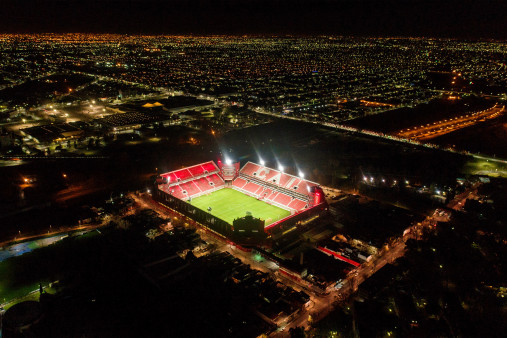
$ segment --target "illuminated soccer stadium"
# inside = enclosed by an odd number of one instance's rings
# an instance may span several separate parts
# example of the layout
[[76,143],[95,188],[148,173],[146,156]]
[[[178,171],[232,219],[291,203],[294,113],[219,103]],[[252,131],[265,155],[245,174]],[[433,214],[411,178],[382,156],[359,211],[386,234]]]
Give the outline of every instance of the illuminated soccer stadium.
[[155,197],[160,203],[178,211],[214,231],[229,238],[252,238],[261,239],[283,232],[318,216],[327,206],[322,190],[317,183],[304,179],[303,175],[297,177],[283,172],[283,167],[278,170],[248,161],[241,169],[239,163],[223,162],[219,160],[217,163],[210,161],[163,174],[158,177]]

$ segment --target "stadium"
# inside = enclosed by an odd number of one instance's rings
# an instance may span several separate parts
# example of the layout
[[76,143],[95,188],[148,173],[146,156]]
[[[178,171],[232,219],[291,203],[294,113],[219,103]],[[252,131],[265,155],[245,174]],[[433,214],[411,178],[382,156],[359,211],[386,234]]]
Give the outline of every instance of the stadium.
[[154,198],[160,203],[183,214],[211,230],[234,241],[244,243],[262,240],[279,235],[297,226],[303,225],[319,216],[327,207],[323,191],[317,183],[285,173],[281,170],[272,169],[260,164],[248,162],[241,169],[239,163],[223,162],[218,159],[217,163],[210,161],[162,174],[157,178]]

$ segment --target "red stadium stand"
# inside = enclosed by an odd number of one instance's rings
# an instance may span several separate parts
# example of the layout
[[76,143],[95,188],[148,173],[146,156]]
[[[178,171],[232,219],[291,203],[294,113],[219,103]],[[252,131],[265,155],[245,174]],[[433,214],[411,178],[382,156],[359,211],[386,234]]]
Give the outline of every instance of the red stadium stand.
[[201,165],[204,170],[210,173],[217,170],[216,166],[212,163],[214,162],[208,162]]
[[182,181],[186,180],[187,179],[192,177],[192,174],[187,169],[183,169],[181,170],[180,170],[173,172],[173,174],[177,181],[177,179],[180,179]]
[[174,183],[168,182],[168,184],[160,185],[160,189],[180,199],[184,199],[195,196],[195,195],[205,193],[217,188],[224,186],[225,182],[216,174],[210,175],[193,180],[190,180],[183,183]]
[[293,200],[293,201],[289,203],[288,207],[295,210],[301,210],[309,203],[307,202],[296,199]]
[[273,201],[285,206],[288,206],[292,199],[291,197],[282,193],[279,193],[274,199]]
[[170,184],[178,182],[183,182],[187,180],[195,177],[196,178],[206,174],[210,174],[218,172],[218,169],[213,162],[206,162],[206,163],[174,171],[169,173],[164,174],[160,175],[168,178],[168,183]]
[[278,184],[279,178],[280,180],[281,173],[277,171],[273,170],[265,169],[261,169],[257,172],[261,174],[256,175],[258,176],[257,177],[267,182],[272,183]]
[[183,189],[178,185],[176,185],[168,188],[168,192],[174,196],[180,199],[183,199],[187,197],[183,192]]
[[298,185],[301,181],[301,179],[294,177],[292,177],[292,178],[288,180],[288,182],[283,186],[287,189],[291,189],[295,191],[294,187],[297,187]]
[[173,183],[177,181],[177,176],[173,173],[169,173],[171,174],[161,175],[167,177],[169,183]]
[[252,194],[256,194],[254,193],[261,187],[255,183],[249,182],[242,188],[246,191]]
[[[191,218],[193,211],[186,202],[192,198],[211,193],[222,188],[233,188],[245,194],[253,196],[268,203],[290,211],[290,215],[274,222],[263,228],[266,234],[284,234],[290,227],[294,227],[299,222],[310,219],[328,207],[322,190],[317,184],[286,173],[250,162],[239,168],[239,162],[226,166],[219,161],[218,166],[212,161],[204,163],[166,173],[161,175],[164,179],[157,178],[155,182],[160,190],[153,196],[162,203],[167,202],[167,206],[184,214],[189,213]],[[216,225],[217,219],[212,217],[204,223],[210,226]],[[229,224],[220,219],[219,226]],[[229,232],[225,231],[226,237]]]
[[269,196],[272,192],[272,190],[270,189],[266,189],[261,193],[263,194],[259,197],[264,198],[265,198]]
[[253,163],[249,162],[241,169],[241,172],[247,175],[252,176],[253,176],[254,172],[255,172],[261,168],[261,167]]
[[217,174],[213,174],[213,175],[207,177],[214,183],[214,187],[216,188],[224,185],[225,183]]
[[[310,187],[318,185],[313,183],[292,175],[286,174],[277,170],[258,165],[254,163],[248,162],[240,171],[241,176],[234,179],[232,183],[233,187],[258,198],[266,200],[269,203],[273,203],[285,208],[296,211],[300,211],[309,206],[310,192]],[[218,188],[225,186],[225,181],[220,177],[218,167],[211,161],[205,163],[182,169],[161,175],[168,178],[168,183],[159,185],[160,189],[178,198],[183,199],[206,193]]]
[[265,198],[268,200],[273,200],[279,192],[275,191],[273,191],[270,195]]
[[209,191],[207,190],[212,190],[214,187],[214,185],[210,185],[210,181],[205,177],[193,181],[199,188],[202,192]]
[[181,184],[180,185],[183,190],[186,191],[188,196],[192,196],[196,194],[201,192],[195,184],[194,184],[193,181],[189,182],[188,182]]
[[261,186],[259,186],[259,187],[254,194],[255,195],[259,197],[260,197],[261,193],[265,190],[265,188]]
[[248,183],[243,179],[241,178],[237,178],[237,179],[233,181],[233,185],[241,189]]
[[188,168],[188,170],[192,175],[192,176],[196,177],[201,175],[204,174],[204,169],[199,165],[200,166],[196,166]]
[[315,186],[315,184],[306,181],[302,181],[298,186],[296,190],[295,191],[299,193],[307,195],[309,193],[310,187]]

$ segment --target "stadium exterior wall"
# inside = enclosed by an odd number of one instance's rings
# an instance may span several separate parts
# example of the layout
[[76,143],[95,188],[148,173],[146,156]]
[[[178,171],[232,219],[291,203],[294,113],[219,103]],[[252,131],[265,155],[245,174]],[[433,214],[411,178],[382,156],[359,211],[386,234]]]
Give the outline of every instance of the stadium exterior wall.
[[278,234],[286,230],[291,228],[296,225],[300,222],[303,222],[314,217],[322,215],[320,214],[329,208],[326,202],[324,202],[310,208],[294,214],[283,219],[277,222],[271,224],[265,227],[264,231],[270,235]]
[[155,189],[156,193],[154,195],[155,200],[166,205],[167,206],[204,225],[218,233],[229,238],[233,235],[232,226],[225,221],[212,215],[209,213],[198,208],[159,189]]
[[[175,197],[159,189],[153,189],[157,192],[154,195],[155,200],[173,209],[198,222],[204,225],[210,229],[230,239],[238,239],[231,224],[209,213],[198,208],[193,205]],[[264,228],[265,233],[268,235],[274,235],[279,234],[293,227],[299,223],[318,216],[324,211],[327,210],[328,206],[326,202],[324,202],[310,208],[287,217]]]

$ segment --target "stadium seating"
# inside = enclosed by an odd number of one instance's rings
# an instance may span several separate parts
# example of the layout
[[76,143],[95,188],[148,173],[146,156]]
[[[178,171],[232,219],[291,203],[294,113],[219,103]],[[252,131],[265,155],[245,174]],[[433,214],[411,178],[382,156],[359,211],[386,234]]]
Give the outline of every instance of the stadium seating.
[[214,174],[209,176],[208,175],[208,179],[212,182],[214,183],[214,187],[217,188],[221,186],[225,185],[225,182],[222,180],[223,179],[216,174]]
[[295,190],[297,190],[293,188],[298,186],[298,185],[301,181],[301,179],[294,177],[290,178],[292,179],[287,180],[289,181],[283,186],[287,189],[290,189]]
[[279,192],[277,191],[272,191],[272,193],[265,198],[268,200],[273,200]]
[[288,206],[292,199],[291,197],[282,193],[279,193],[274,199],[273,201],[285,206]]
[[214,189],[214,185],[211,185],[209,180],[205,177],[192,181],[197,185],[199,189],[203,192]]
[[183,193],[183,189],[178,185],[173,185],[175,186],[168,187],[167,192],[180,199],[184,199],[188,196]]
[[181,184],[180,185],[183,190],[187,192],[187,195],[191,197],[192,196],[197,194],[201,192],[198,188],[196,184],[192,181],[188,182]]
[[187,179],[192,177],[192,176],[191,172],[187,169],[183,169],[181,170],[180,170],[173,172],[174,176],[181,181],[183,181]]
[[255,172],[261,169],[261,167],[251,162],[248,162],[241,170],[241,172],[247,175],[252,176],[253,176],[254,172]]
[[266,189],[265,188],[261,186],[259,186],[259,187],[254,194],[255,195],[258,197],[261,197],[262,192]]
[[217,169],[213,163],[214,162],[208,162],[201,165],[204,171],[206,171],[210,173],[217,170]]
[[297,177],[272,169],[268,168],[249,162],[239,171],[243,179],[247,179],[248,176],[265,182],[271,184],[300,193],[304,195],[308,195],[308,187],[317,185]]
[[261,187],[255,183],[249,182],[242,188],[249,193],[253,194],[257,193],[255,192]]
[[[214,189],[224,186],[225,183],[220,176],[215,173],[210,175],[209,175],[192,180],[188,180],[182,183],[175,181],[170,181],[166,184],[160,185],[160,189],[180,199],[184,199],[205,193],[208,193]],[[174,175],[176,177],[186,170],[189,174],[193,172],[194,174],[204,173],[204,167],[197,170],[189,170],[185,169],[174,172],[164,176]]]
[[241,189],[248,183],[243,179],[238,177],[239,178],[237,178],[233,181],[233,185]]
[[[308,207],[309,189],[316,184],[294,176],[269,168],[254,163],[248,162],[240,171],[240,177],[237,177],[232,183],[234,188],[256,197],[285,208],[298,211]],[[167,173],[161,176],[168,177],[168,183],[159,185],[160,189],[176,197],[184,200],[194,196],[198,196],[212,191],[225,185],[224,181],[219,175],[218,167],[211,161],[205,163]]]
[[272,192],[272,190],[268,188],[267,188],[261,193],[263,194],[259,197],[264,198],[265,198],[269,196]]
[[233,186],[237,187],[244,191],[284,207],[295,210],[301,210],[308,206],[309,193],[312,186],[316,186],[316,184],[295,176],[287,174],[277,170],[269,168],[250,162],[248,162],[240,171],[240,176],[233,182]]
[[206,162],[206,163],[178,170],[166,174],[160,175],[168,178],[169,183],[181,182],[185,182],[187,180],[200,177],[206,174],[210,174],[218,172],[218,168],[211,162]]
[[189,167],[188,170],[192,175],[193,177],[197,177],[203,174],[204,174],[204,169],[199,165],[200,166]]
[[309,203],[307,202],[296,199],[293,199],[288,205],[289,208],[296,210],[300,210],[304,208]]
[[296,192],[307,195],[309,193],[310,189],[310,187],[315,186],[315,184],[305,181],[302,181],[297,187]]

